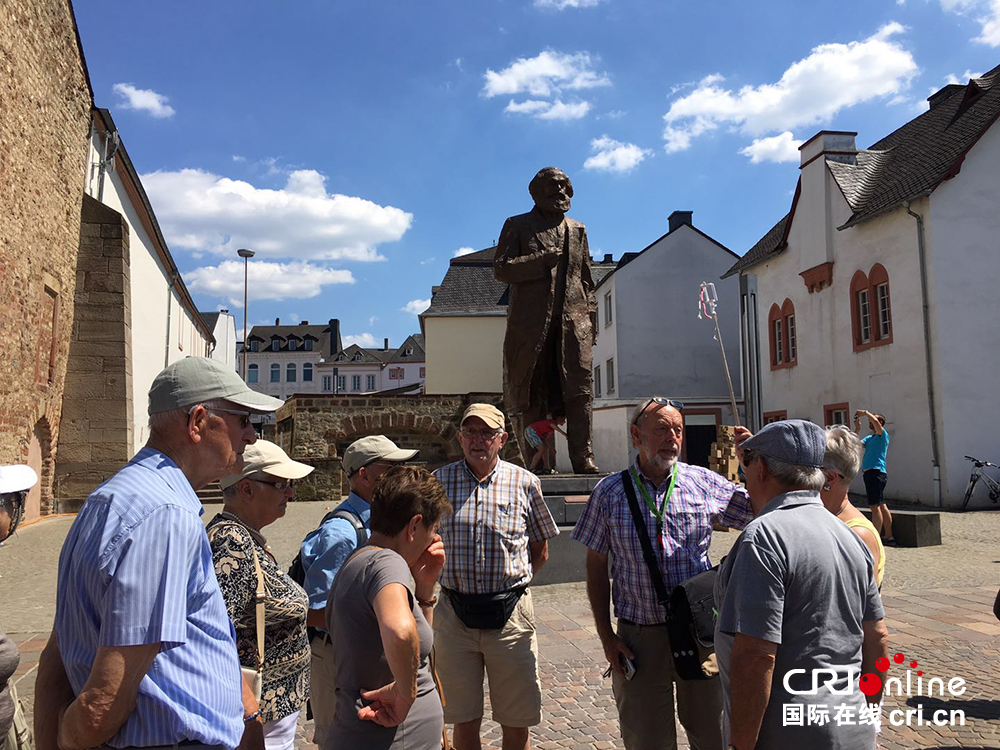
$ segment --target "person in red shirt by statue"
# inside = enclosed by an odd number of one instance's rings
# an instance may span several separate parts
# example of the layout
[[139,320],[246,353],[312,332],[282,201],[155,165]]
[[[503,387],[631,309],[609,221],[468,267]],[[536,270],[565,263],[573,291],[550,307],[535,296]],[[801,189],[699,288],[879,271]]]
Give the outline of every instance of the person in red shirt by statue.
[[[529,470],[539,474],[552,474],[556,472],[553,466],[555,459],[554,433],[557,431],[566,437],[566,433],[560,428],[566,421],[565,415],[557,415],[553,418],[538,421],[525,428],[525,437],[528,445],[536,451],[530,460]],[[536,472],[536,468],[541,461],[543,468]]]

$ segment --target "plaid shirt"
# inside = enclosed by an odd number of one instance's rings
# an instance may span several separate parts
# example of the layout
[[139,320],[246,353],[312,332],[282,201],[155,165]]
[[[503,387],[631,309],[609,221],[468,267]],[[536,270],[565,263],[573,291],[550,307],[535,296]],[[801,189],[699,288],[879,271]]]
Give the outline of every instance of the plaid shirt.
[[513,464],[499,460],[492,473],[480,483],[462,459],[437,469],[434,474],[441,482],[453,507],[453,513],[442,522],[440,531],[446,550],[446,560],[441,579],[442,586],[463,593],[497,593],[528,584],[533,576],[529,544],[552,538],[559,533],[553,518],[544,501],[539,480],[535,475]]
[[[685,580],[711,568],[708,552],[713,521],[732,528],[742,529],[753,519],[753,513],[745,490],[708,469],[677,462],[678,477],[664,517],[662,546],[656,538],[656,520],[636,487],[636,494],[653,548],[659,560],[661,574],[668,592]],[[664,623],[665,614],[657,599],[642,552],[620,473],[616,473],[603,479],[592,493],[583,512],[572,533],[572,537],[601,555],[612,554],[611,575],[613,581],[612,594],[615,616],[641,624]],[[636,463],[639,476],[657,507],[661,507],[670,482],[669,476],[657,487],[643,474]]]

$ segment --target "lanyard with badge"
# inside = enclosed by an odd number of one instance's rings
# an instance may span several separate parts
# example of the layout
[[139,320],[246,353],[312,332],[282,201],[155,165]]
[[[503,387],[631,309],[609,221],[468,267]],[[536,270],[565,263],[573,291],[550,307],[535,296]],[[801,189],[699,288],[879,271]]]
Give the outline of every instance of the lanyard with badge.
[[634,484],[639,488],[646,504],[652,514],[656,520],[656,535],[661,550],[665,548],[663,536],[663,518],[668,506],[676,481],[678,473],[677,465],[675,464],[672,472],[671,479],[662,504],[661,508],[657,509],[646,488],[644,482],[640,481],[638,474],[634,465],[630,467],[631,476]]

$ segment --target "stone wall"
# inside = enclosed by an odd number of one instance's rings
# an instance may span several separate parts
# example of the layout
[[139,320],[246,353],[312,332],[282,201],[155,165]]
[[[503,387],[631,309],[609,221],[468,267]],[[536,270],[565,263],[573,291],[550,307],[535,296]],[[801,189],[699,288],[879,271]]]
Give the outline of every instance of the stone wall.
[[71,336],[56,471],[56,496],[58,511],[76,511],[90,492],[119,469],[132,457],[133,425],[129,229],[123,215],[88,196],[84,196],[81,226],[74,322]]
[[7,355],[0,360],[0,463],[29,462],[41,473],[41,486],[29,497],[28,518],[51,509],[54,449],[60,430],[62,396],[73,316],[80,215],[87,156],[87,139],[92,99],[81,56],[70,6],[66,0],[4,0],[0,5],[0,235],[0,337],[5,343]]
[[[415,462],[432,469],[463,457],[457,439],[457,431],[462,414],[469,404],[477,402],[492,403],[502,410],[502,397],[498,394],[470,394],[466,395],[406,396],[312,396],[292,398],[278,411],[276,441],[295,459],[316,467],[316,471],[297,486],[296,500],[335,500],[335,496],[349,491],[340,463],[343,453],[352,442],[368,435],[383,434],[403,448],[421,450]],[[515,448],[511,439],[502,456],[507,460],[514,460]]]

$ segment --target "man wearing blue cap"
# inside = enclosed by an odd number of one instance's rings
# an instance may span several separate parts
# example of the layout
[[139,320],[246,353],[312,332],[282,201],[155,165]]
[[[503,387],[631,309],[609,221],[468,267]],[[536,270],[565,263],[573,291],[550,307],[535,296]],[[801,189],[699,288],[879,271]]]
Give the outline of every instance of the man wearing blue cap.
[[875,746],[876,720],[867,704],[878,705],[882,689],[861,694],[858,682],[860,674],[877,673],[876,660],[887,655],[887,632],[883,622],[884,612],[873,574],[874,563],[865,545],[849,528],[824,508],[818,492],[824,483],[825,432],[819,426],[799,419],[771,423],[738,447],[755,516],[720,567],[715,590],[718,615],[715,642],[725,701],[724,733],[735,750],[800,747],[818,750],[850,749]]

